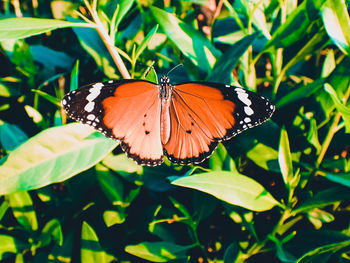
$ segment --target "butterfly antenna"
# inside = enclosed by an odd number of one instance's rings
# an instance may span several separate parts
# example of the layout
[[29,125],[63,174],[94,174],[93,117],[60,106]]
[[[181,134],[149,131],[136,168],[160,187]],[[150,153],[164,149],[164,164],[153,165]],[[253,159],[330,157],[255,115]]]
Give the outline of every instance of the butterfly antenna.
[[183,64],[181,63],[177,65],[170,70],[167,74],[168,77],[169,75],[169,74],[177,68],[181,66],[183,66]]
[[145,79],[149,73],[151,69],[154,69],[154,66],[153,66],[155,62],[154,60],[151,64],[151,66],[150,64],[145,72],[144,71],[143,79]]

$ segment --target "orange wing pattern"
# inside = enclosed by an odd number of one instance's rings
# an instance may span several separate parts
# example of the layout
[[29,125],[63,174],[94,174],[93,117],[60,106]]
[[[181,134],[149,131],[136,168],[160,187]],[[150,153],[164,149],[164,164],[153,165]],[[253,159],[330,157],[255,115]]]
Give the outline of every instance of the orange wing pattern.
[[161,104],[159,98],[159,90],[156,84],[144,82],[137,82],[120,85],[115,91],[113,96],[107,98],[102,102],[105,114],[103,120],[104,124],[110,129],[115,137],[120,140],[122,149],[127,153],[129,157],[141,164],[155,165],[163,162],[163,151],[160,138],[160,114]]
[[216,147],[218,141],[226,136],[228,131],[234,126],[235,122],[234,115],[235,104],[231,101],[225,98],[224,94],[219,89],[198,83],[191,83],[177,86],[173,89],[173,96],[170,108],[171,124],[171,132],[170,139],[164,147],[166,151],[165,152],[170,161],[181,164],[199,163],[211,154]]
[[199,163],[210,156],[215,149],[218,142],[229,139],[247,129],[260,124],[270,118],[274,111],[274,107],[269,101],[253,92],[237,87],[215,83],[201,82],[189,82],[191,83],[181,84],[173,87],[172,102],[170,108],[171,135],[169,141],[164,145],[165,153],[169,160],[175,163],[182,164]]
[[130,158],[143,165],[160,165],[163,161],[163,151],[160,139],[160,108],[159,89],[157,85],[151,82],[136,80],[124,80],[120,81],[111,81],[89,85],[67,94],[62,101],[62,105],[70,117],[76,120],[89,125],[111,138],[116,139],[121,141],[121,146]]
[[202,82],[191,82],[172,86],[168,77],[162,76],[160,85],[142,80],[131,80],[111,81],[92,84],[67,94],[62,100],[62,106],[71,118],[91,126],[111,138],[121,140],[121,146],[128,156],[139,164],[152,166],[161,164],[163,160],[163,151],[173,163],[183,164],[200,163],[212,153],[220,141],[229,139],[246,129],[262,123],[271,117],[275,108],[268,100],[252,92],[236,87],[214,83]]

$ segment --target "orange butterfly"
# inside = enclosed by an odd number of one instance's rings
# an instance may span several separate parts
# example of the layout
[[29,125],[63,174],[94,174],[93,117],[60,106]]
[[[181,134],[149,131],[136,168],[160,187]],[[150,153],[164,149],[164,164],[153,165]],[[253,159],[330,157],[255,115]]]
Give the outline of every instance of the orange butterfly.
[[112,80],[107,82],[91,84],[66,94],[62,101],[62,106],[70,117],[75,120],[91,126],[109,137],[120,141],[122,148],[128,156],[139,164],[151,166],[160,165],[163,161],[163,156],[166,155],[171,162],[183,165],[200,163],[211,155],[220,141],[227,140],[247,129],[261,124],[271,117],[276,108],[269,101],[253,92],[235,86],[204,82],[189,82],[177,85],[170,84],[170,80],[167,76],[163,76],[158,84],[143,80]]

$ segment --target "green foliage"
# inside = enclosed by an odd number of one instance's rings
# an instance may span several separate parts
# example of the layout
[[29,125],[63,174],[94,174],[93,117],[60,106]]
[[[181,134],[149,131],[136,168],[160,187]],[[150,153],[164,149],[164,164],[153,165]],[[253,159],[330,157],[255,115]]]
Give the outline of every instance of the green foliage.
[[[261,1],[219,0],[213,7],[208,0],[166,1],[87,0],[79,1],[38,1],[38,5],[6,0],[0,8],[0,48],[3,55],[0,59],[0,165],[0,260],[10,262],[188,262],[345,262],[350,260],[349,188],[350,184],[350,110],[348,101],[350,94],[350,51],[348,0]],[[277,108],[272,120],[246,132],[219,146],[209,160],[198,166],[183,167],[171,164],[167,159],[161,167],[142,167],[126,157],[115,142],[81,124],[71,123],[60,107],[60,101],[65,93],[85,84],[116,78],[141,78],[157,82],[157,75],[166,74],[179,63],[185,66],[171,71],[170,76],[174,83],[191,80],[204,80],[244,86],[270,99]]]

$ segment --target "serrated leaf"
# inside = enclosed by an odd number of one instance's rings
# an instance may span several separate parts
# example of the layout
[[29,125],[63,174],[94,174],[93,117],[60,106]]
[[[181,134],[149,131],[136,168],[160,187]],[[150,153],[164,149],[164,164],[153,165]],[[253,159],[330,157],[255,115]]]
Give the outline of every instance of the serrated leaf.
[[74,23],[61,20],[34,18],[25,17],[21,18],[12,18],[2,19],[0,22],[0,40],[25,38],[31,36],[36,35],[60,28],[73,27],[91,27],[91,25],[84,23]]
[[265,211],[270,209],[279,204],[265,188],[250,178],[235,172],[209,172],[180,178],[172,181],[172,184],[199,190],[212,195],[219,199],[234,205],[237,205],[255,211]]
[[97,163],[117,145],[117,142],[111,140],[87,126],[77,123],[73,123],[68,125],[51,128],[44,131],[33,137],[9,154],[7,159],[0,168],[0,194],[7,194],[18,191],[35,189],[50,184],[63,181],[82,171],[91,167]]

